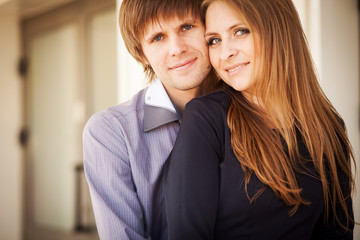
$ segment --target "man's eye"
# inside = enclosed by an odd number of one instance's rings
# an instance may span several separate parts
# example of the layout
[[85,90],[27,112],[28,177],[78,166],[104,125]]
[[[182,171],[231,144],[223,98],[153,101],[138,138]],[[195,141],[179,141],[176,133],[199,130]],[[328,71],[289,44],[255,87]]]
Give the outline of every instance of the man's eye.
[[162,35],[156,35],[158,36],[154,37],[153,41],[155,42],[160,41],[164,38],[163,37]]
[[221,39],[219,38],[210,38],[208,41],[208,46],[211,46],[217,44],[221,42]]
[[239,28],[241,29],[236,29],[235,31],[235,35],[238,36],[242,36],[250,33],[250,30],[246,28]]
[[194,27],[193,26],[193,25],[184,25],[183,28],[183,30],[189,30]]

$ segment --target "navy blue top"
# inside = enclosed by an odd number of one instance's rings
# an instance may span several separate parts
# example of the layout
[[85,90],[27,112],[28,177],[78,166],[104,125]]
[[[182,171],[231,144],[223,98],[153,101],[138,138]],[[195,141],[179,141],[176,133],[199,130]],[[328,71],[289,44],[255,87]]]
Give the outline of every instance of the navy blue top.
[[[226,91],[219,91],[203,97],[192,100],[186,107],[179,133],[173,150],[165,167],[165,198],[169,236],[169,240],[180,239],[217,239],[221,240],[234,239],[257,239],[261,240],[282,239],[300,240],[311,239],[353,239],[352,233],[346,232],[334,222],[330,211],[329,225],[324,223],[324,203],[322,187],[311,160],[306,163],[307,174],[296,173],[298,184],[302,190],[301,194],[304,199],[312,203],[308,205],[301,205],[294,215],[289,216],[290,207],[286,206],[282,200],[278,199],[272,189],[268,187],[255,201],[251,203],[245,191],[244,173],[239,162],[234,155],[231,147],[230,134],[226,117],[230,99]],[[250,198],[266,186],[253,174],[247,187]],[[300,139],[298,148],[302,157],[309,159],[308,152]],[[344,192],[348,187],[348,182],[344,174],[339,171],[340,182],[344,183]],[[347,203],[349,213],[353,216],[351,199]],[[340,212],[339,217],[344,219]],[[354,225],[350,224],[351,230]]]

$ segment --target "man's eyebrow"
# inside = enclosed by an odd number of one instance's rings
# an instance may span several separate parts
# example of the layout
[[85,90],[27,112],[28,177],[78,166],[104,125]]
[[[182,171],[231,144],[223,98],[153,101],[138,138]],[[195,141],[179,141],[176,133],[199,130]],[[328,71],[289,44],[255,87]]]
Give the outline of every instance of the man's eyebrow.
[[181,21],[181,25],[188,24],[192,24],[199,23],[200,25],[201,21],[199,19],[191,17],[185,17],[187,18],[183,18],[179,21]]

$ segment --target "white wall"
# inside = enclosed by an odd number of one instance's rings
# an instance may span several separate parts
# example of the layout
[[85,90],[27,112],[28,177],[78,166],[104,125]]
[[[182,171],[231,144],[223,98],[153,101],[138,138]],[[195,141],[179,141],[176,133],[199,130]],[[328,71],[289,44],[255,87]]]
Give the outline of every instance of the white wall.
[[[311,52],[317,68],[321,86],[328,97],[343,118],[347,127],[349,138],[352,144],[358,169],[356,181],[358,189],[353,196],[354,212],[356,221],[360,222],[360,171],[359,108],[359,79],[360,81],[359,66],[360,43],[359,36],[359,10],[357,0],[293,0],[298,9],[310,46]],[[354,239],[360,239],[360,227],[358,224],[355,228]]]
[[[321,5],[321,69],[322,85],[325,92],[343,118],[346,124],[350,140],[352,144],[358,168],[358,176],[360,173],[360,165],[359,118],[359,82],[360,78],[359,73],[359,46],[360,42],[359,37],[359,10],[357,7],[357,0],[322,0]],[[355,216],[358,222],[360,221],[360,179],[357,175],[357,192],[353,199],[354,204]],[[360,226],[358,225],[355,230],[355,234],[354,239],[360,239]]]
[[[337,110],[343,118],[347,127],[349,138],[352,144],[358,169],[356,181],[358,189],[353,196],[354,212],[356,221],[360,222],[360,167],[359,112],[359,82],[360,78],[359,69],[360,64],[359,59],[360,50],[359,29],[359,10],[357,0],[293,0],[298,9],[301,20],[310,45],[313,58],[317,67],[320,83],[324,91]],[[354,239],[360,239],[360,227],[358,224],[355,228]]]
[[28,144],[29,158],[26,158],[29,167],[26,171],[29,176],[26,180],[32,183],[25,186],[31,188],[26,206],[31,208],[33,214],[29,214],[29,218],[36,226],[67,231],[71,231],[75,224],[75,203],[76,181],[75,168],[82,156],[81,145],[78,136],[82,128],[76,118],[78,115],[76,106],[78,101],[78,82],[79,76],[78,31],[76,23],[70,22],[49,30],[37,33],[28,43],[27,57],[29,61],[28,77],[26,107],[28,111],[27,123],[31,133]]
[[22,96],[21,81],[17,74],[17,64],[20,52],[19,46],[19,29],[17,23],[17,16],[13,12],[0,10],[0,104],[1,113],[0,120],[0,212],[0,239],[13,240],[20,240],[22,233],[22,178],[22,153],[18,141],[18,134],[21,128],[22,110],[21,106]]
[[[118,58],[118,69],[117,67],[118,73],[118,100],[120,103],[125,101],[129,99],[138,91],[145,86],[147,81],[145,78],[145,74],[143,73],[142,66],[134,60],[134,59],[128,52],[123,42],[120,32],[119,27],[117,28],[118,46],[117,52]],[[122,0],[117,0],[117,17],[119,13],[119,10]]]
[[118,87],[117,74],[117,52],[113,50],[117,48],[117,37],[118,25],[116,21],[116,9],[111,8],[110,10],[98,13],[91,17],[88,30],[89,31],[88,38],[89,43],[87,48],[88,56],[88,60],[90,64],[88,72],[89,76],[87,80],[91,86],[91,96],[90,105],[91,112],[97,112],[118,103],[118,92],[117,85]]

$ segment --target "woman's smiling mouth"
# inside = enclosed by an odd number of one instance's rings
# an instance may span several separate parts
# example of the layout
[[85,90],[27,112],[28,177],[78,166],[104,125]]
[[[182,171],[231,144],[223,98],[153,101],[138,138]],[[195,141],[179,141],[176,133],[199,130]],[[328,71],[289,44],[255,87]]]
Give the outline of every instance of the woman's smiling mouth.
[[244,62],[246,63],[238,64],[225,68],[225,71],[227,71],[229,75],[233,75],[239,72],[240,71],[249,64],[251,63],[249,62]]

